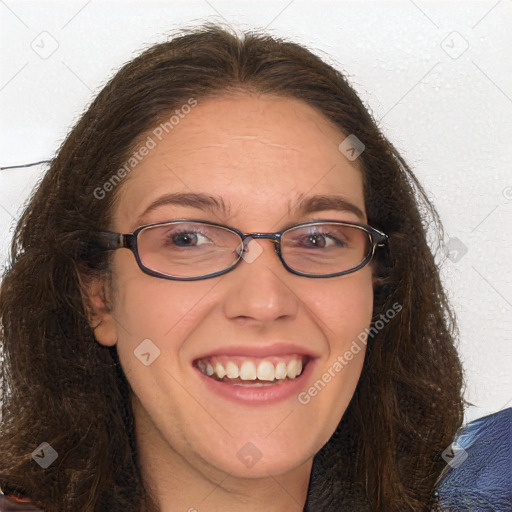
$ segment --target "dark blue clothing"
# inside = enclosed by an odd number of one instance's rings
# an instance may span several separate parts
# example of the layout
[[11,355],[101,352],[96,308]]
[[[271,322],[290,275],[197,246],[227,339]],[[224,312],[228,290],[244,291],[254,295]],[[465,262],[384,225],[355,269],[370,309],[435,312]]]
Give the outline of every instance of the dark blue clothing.
[[455,448],[453,456],[450,461],[450,454],[444,454],[445,460],[449,461],[445,470],[438,481],[437,490],[443,512],[512,512],[512,407],[473,421],[461,429],[454,441]]

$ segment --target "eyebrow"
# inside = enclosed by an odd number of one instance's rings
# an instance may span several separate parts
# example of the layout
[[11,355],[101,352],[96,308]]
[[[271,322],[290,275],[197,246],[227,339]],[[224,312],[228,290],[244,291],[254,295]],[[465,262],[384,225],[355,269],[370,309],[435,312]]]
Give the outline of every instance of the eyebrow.
[[365,220],[365,215],[361,209],[341,196],[335,195],[317,195],[313,196],[307,197],[300,201],[296,207],[296,211],[301,214],[307,214],[327,210],[346,211],[354,214],[363,221]]
[[[228,217],[230,209],[221,197],[202,193],[171,193],[163,195],[150,204],[138,218],[138,223],[144,223],[143,219],[151,212],[160,207],[166,205],[171,205],[184,206],[214,213],[221,212]],[[302,199],[294,208],[295,213],[302,215],[327,210],[331,210],[351,212],[364,221],[365,215],[361,209],[344,198],[337,195],[315,195]],[[291,213],[291,209],[288,205],[288,213]]]
[[222,197],[217,197],[202,193],[169,193],[160,197],[150,204],[139,217],[139,221],[142,221],[144,217],[154,210],[165,205],[171,205],[184,206],[199,209],[199,210],[215,212],[220,211],[225,214],[228,213],[229,209],[224,202]]

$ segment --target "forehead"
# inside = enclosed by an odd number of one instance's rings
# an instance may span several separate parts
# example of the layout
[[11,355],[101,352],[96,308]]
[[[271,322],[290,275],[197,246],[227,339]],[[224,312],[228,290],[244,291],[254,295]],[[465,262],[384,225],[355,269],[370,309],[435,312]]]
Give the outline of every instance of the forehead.
[[246,213],[264,211],[280,215],[293,209],[293,205],[308,195],[321,194],[340,194],[364,211],[362,176],[355,162],[350,162],[337,148],[346,136],[316,110],[300,100],[266,95],[255,96],[239,95],[205,100],[173,119],[173,124],[160,124],[141,136],[142,141],[152,141],[152,148],[129,174],[122,185],[116,222],[140,213],[164,193],[193,192],[207,193],[222,198],[230,219],[236,218],[242,210]]

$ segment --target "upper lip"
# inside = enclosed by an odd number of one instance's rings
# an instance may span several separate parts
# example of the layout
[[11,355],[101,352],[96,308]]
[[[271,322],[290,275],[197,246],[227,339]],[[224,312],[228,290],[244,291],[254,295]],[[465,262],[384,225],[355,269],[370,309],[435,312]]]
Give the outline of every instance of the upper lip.
[[242,345],[231,345],[214,349],[195,358],[194,360],[198,360],[216,356],[239,356],[246,357],[261,358],[294,354],[305,356],[309,359],[316,358],[320,356],[306,347],[292,343],[281,342],[264,345],[261,342],[256,345],[249,343]]

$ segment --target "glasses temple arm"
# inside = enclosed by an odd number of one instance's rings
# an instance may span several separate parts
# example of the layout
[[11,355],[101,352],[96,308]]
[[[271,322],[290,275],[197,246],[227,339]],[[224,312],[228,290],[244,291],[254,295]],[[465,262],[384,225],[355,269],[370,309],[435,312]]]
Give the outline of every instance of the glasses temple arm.
[[133,235],[127,235],[106,231],[101,231],[103,232],[96,233],[93,239],[94,245],[99,248],[105,250],[113,250],[124,247],[131,247]]

